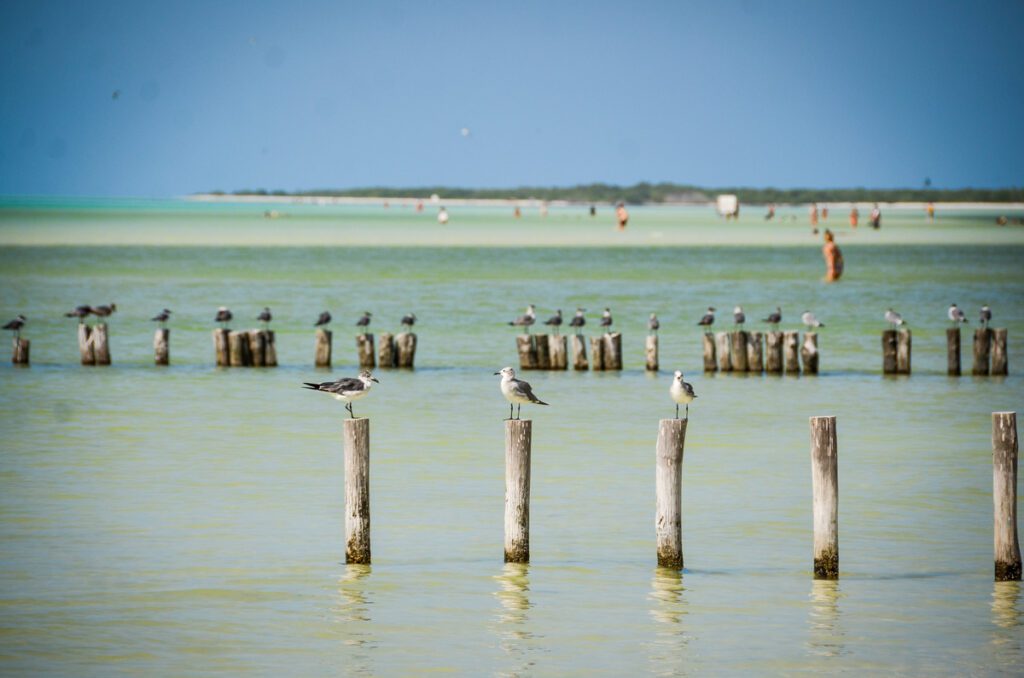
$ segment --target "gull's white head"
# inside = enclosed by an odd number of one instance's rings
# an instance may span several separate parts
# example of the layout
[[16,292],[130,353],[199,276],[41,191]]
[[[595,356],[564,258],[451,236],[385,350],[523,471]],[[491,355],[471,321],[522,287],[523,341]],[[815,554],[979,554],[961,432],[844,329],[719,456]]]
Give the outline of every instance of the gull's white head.
[[679,381],[682,381],[683,377],[684,376],[682,371],[676,370],[674,373],[674,378]]
[[371,372],[367,370],[362,370],[358,376],[359,379],[365,384],[369,382],[380,383],[377,379],[372,376]]
[[650,315],[650,319],[656,319],[656,313],[651,313]]
[[495,375],[501,375],[505,379],[511,379],[515,377],[515,372],[513,368],[509,366],[503,368],[498,372],[495,373]]
[[743,312],[741,306],[737,305],[734,309],[734,314],[738,314]]

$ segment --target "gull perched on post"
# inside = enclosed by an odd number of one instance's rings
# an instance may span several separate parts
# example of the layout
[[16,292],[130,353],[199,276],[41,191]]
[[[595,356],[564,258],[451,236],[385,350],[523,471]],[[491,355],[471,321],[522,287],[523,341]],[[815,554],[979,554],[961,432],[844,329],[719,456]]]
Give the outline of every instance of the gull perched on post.
[[892,329],[895,330],[899,326],[906,324],[902,316],[890,307],[885,313],[884,317],[886,321],[892,325]]
[[264,307],[260,314],[259,313],[256,319],[262,323],[265,329],[267,329],[272,319],[272,315],[269,307]]
[[656,337],[658,331],[660,328],[660,322],[657,317],[655,313],[651,313],[649,319],[648,324],[648,328]]
[[356,400],[364,397],[368,394],[373,383],[380,383],[369,371],[364,370],[355,378],[342,378],[332,382],[315,383],[303,382],[304,388],[315,390],[327,393],[336,399],[346,403],[345,408],[349,413],[351,418],[355,419],[352,407],[352,403]]
[[810,329],[824,327],[825,325],[819,321],[813,313],[809,311],[804,311],[801,317],[802,322]]
[[586,320],[584,314],[587,309],[577,307],[575,315],[570,322],[570,326],[576,329],[576,333],[579,334],[581,330],[586,324]]
[[20,338],[20,331],[27,321],[27,318],[23,315],[20,314],[3,326],[3,330],[9,330],[13,332],[13,338],[16,339]]
[[410,331],[417,320],[415,313],[410,313],[405,315],[401,319],[401,325],[405,328]]
[[151,321],[158,322],[160,328],[164,328],[172,312],[171,310],[165,308],[158,314],[151,318]]
[[742,309],[740,305],[735,306],[733,313],[734,315],[734,322],[737,328],[742,327],[745,322],[745,314]]
[[555,334],[557,336],[559,332],[559,329],[563,321],[561,309],[557,309],[555,315],[546,320],[544,324],[548,326],[553,326]]
[[534,304],[529,304],[525,313],[514,320],[507,323],[511,326],[520,326],[526,328],[526,333],[529,334],[529,327],[535,323],[536,317],[535,308]]
[[67,317],[73,317],[79,319],[80,324],[85,319],[92,311],[91,307],[87,305],[78,305],[75,309],[64,314]]
[[777,307],[775,312],[769,314],[767,318],[764,318],[762,321],[774,326],[777,330],[777,327],[782,319],[781,307]]
[[372,313],[368,311],[364,311],[362,316],[355,323],[357,327],[361,328],[364,333],[371,322]]
[[983,305],[980,310],[980,321],[983,327],[987,329],[988,324],[991,320],[992,316],[992,311],[988,305]]
[[613,321],[612,315],[609,308],[605,308],[602,314],[602,317],[600,321],[600,326],[606,330],[606,332],[610,331]]
[[98,317],[105,318],[113,314],[117,309],[116,303],[111,303],[108,305],[103,305],[90,307],[90,312]]
[[688,420],[688,405],[697,397],[693,389],[692,385],[684,381],[684,376],[682,372],[677,370],[674,374],[674,378],[669,391],[672,399],[676,404],[676,419],[679,418],[678,408],[679,404],[686,404],[686,417]]
[[713,325],[715,318],[715,308],[709,306],[705,314],[697,324],[700,326],[709,327]]
[[520,418],[522,404],[528,404],[549,405],[535,396],[529,383],[516,378],[514,368],[506,367],[493,374],[501,376],[500,388],[503,395],[510,403],[510,421],[512,417],[512,410],[514,406],[518,406],[516,419]]
[[964,325],[968,322],[962,309],[958,308],[954,302],[949,308],[947,314],[950,321],[955,325],[963,323]]
[[327,325],[331,322],[332,318],[330,311],[324,311],[320,313],[320,314],[314,326],[317,327],[322,327]]
[[226,325],[233,319],[233,313],[226,307],[220,306],[215,317],[215,321],[220,324],[222,329],[226,329]]

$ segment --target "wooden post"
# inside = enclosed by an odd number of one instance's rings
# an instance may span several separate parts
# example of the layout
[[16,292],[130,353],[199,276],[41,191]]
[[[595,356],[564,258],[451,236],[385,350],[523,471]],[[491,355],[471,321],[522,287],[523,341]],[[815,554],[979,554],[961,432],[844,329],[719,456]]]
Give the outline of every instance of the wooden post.
[[504,558],[505,562],[529,562],[529,520],[532,426],[532,420],[507,420],[505,424],[505,467]]
[[804,339],[800,352],[803,369],[804,374],[818,374],[819,366],[818,336],[816,332],[805,332]]
[[566,370],[568,366],[567,357],[567,341],[565,335],[550,335],[548,341],[549,345],[550,365],[550,369],[555,370]]
[[229,336],[230,331],[226,329],[218,329],[213,330],[213,340],[215,351],[215,362],[217,366],[230,366]]
[[839,570],[838,515],[838,471],[836,418],[832,416],[810,417],[813,508],[813,558],[815,579],[838,579]]
[[536,369],[537,363],[537,356],[533,339],[533,335],[527,334],[521,334],[516,337],[517,350],[519,357],[520,370],[531,370]]
[[783,369],[783,357],[782,344],[783,336],[782,332],[776,331],[770,331],[765,333],[766,352],[765,365],[765,371],[768,373],[782,373]]
[[276,353],[276,338],[274,330],[265,330],[261,332],[265,338],[265,357],[264,366],[269,367],[277,367],[278,365]]
[[393,335],[389,332],[385,332],[380,335],[378,350],[378,365],[382,368],[390,368],[396,366],[395,344]]
[[702,337],[704,372],[713,372],[717,371],[716,346],[714,336],[711,332],[705,332]]
[[395,338],[395,365],[400,368],[405,368],[410,369],[414,368],[417,343],[417,334],[410,332],[401,332]]
[[247,365],[257,367],[264,367],[265,365],[267,338],[264,332],[257,329],[248,331],[247,336],[251,359]]
[[345,520],[346,542],[346,563],[367,564],[371,563],[369,477],[370,467],[370,424],[368,418],[344,419],[343,432],[345,476]]
[[681,484],[685,437],[688,419],[661,419],[656,450],[656,518],[657,566],[679,569],[684,568],[681,533]]
[[77,330],[78,343],[80,352],[80,361],[82,365],[95,365],[95,357],[93,345],[90,338],[91,328],[84,323],[79,323]]
[[764,371],[764,362],[763,337],[762,333],[757,331],[748,333],[747,354],[747,367],[749,372],[753,372],[760,373]]
[[800,361],[799,332],[793,331],[787,331],[783,333],[784,356],[785,372],[791,374],[800,374]]
[[154,338],[154,359],[156,365],[169,365],[169,329],[165,328],[159,328],[155,331]]
[[884,330],[881,335],[883,364],[883,374],[897,374],[897,343],[895,330]]
[[591,337],[591,362],[593,371],[602,371],[606,369],[605,362],[605,343],[602,336]]
[[961,375],[961,332],[959,327],[946,329],[947,347],[947,374],[951,376],[957,376]]
[[973,364],[972,373],[975,375],[987,375],[991,372],[989,364],[992,335],[992,330],[988,328],[979,328],[974,332],[973,353]]
[[1022,564],[1017,531],[1017,499],[1018,439],[1015,412],[993,412],[992,417],[994,529],[995,581],[1020,581],[1022,577]]
[[991,374],[994,375],[1004,376],[1008,374],[1008,366],[1007,345],[1008,331],[1006,328],[992,329],[991,370]]
[[647,371],[658,371],[659,367],[659,352],[658,339],[657,335],[649,335],[646,337],[645,352],[645,366]]
[[372,369],[376,367],[374,345],[374,335],[371,333],[361,333],[356,336],[356,342],[360,369]]
[[534,348],[536,355],[536,369],[543,370],[547,370],[551,369],[549,336],[545,334],[533,334]]
[[91,333],[90,338],[93,348],[95,359],[95,365],[111,365],[111,360],[109,348],[108,327],[106,323],[100,322],[93,327]]
[[620,332],[611,332],[604,335],[605,352],[604,355],[604,370],[622,370],[623,366],[622,359],[622,337]]
[[731,367],[733,371],[742,372],[748,371],[748,356],[747,352],[748,334],[746,331],[741,330],[730,333]]
[[322,328],[317,328],[315,336],[315,367],[330,367],[332,360],[332,331]]
[[251,365],[251,353],[248,332],[244,331],[231,331],[228,337],[230,366],[235,367],[245,367]]
[[897,338],[897,373],[911,375],[911,331],[905,328],[898,331]]
[[718,361],[718,367],[721,372],[731,372],[732,368],[730,340],[727,332],[717,332],[714,336],[715,338],[716,350]]
[[584,337],[575,333],[572,337],[572,351],[573,369],[577,371],[584,371],[589,369],[588,361],[586,351],[586,343]]
[[30,354],[30,340],[17,337],[12,341],[12,363],[18,365],[28,365]]

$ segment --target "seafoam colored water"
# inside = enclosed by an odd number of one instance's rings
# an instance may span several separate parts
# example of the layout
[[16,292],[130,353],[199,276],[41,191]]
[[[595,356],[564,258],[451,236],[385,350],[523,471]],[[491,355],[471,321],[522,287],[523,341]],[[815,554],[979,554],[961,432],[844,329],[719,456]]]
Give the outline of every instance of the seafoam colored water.
[[[402,206],[276,206],[283,216],[264,219],[265,206],[136,201],[0,200],[0,319],[27,314],[32,367],[0,366],[0,673],[29,675],[405,675],[432,671],[468,675],[566,675],[814,673],[963,675],[1019,672],[1024,662],[1024,604],[1019,584],[992,582],[991,411],[1020,410],[1024,401],[1024,227],[996,227],[993,212],[942,213],[933,225],[915,211],[886,212],[881,231],[850,230],[837,209],[831,218],[848,266],[842,283],[824,286],[819,241],[810,237],[803,210],[781,210],[797,220],[767,225],[753,208],[737,223],[722,223],[706,208],[636,208],[626,235],[614,233],[607,207],[592,221],[581,208],[557,208],[544,220],[531,209],[518,221],[504,208],[453,208],[450,228]],[[551,407],[523,408],[534,423],[531,565],[502,564],[504,404],[493,371],[516,360],[510,319],[531,301],[545,317],[556,308],[588,307],[591,323],[610,305],[623,336],[626,369],[620,373],[531,373],[525,376]],[[403,312],[418,313],[416,371],[379,371],[380,384],[355,412],[372,418],[372,567],[344,566],[341,405],[298,384],[354,373],[354,322],[362,310],[372,310],[375,331],[394,331]],[[804,307],[821,317],[821,376],[801,378],[702,374],[697,320],[708,303],[726,312],[738,302],[754,320],[781,304],[789,330]],[[683,474],[684,570],[680,575],[654,567],[654,448],[659,418],[671,416],[668,369],[684,369],[700,396],[691,409]],[[840,581],[812,581],[808,416],[838,416],[840,468]],[[953,300],[970,312],[987,302],[1010,335],[1010,377],[945,376],[945,310]],[[248,327],[264,304],[274,310],[280,368],[216,370],[210,337],[213,313],[223,303]],[[115,301],[119,309],[111,321],[111,368],[79,367],[74,322],[61,314],[76,304]],[[890,305],[906,315],[914,332],[912,377],[881,377],[881,313]],[[335,369],[314,370],[312,322],[324,308],[335,314]],[[170,368],[152,366],[152,315],[172,308]],[[651,310],[661,316],[662,373],[643,372],[644,321]]]

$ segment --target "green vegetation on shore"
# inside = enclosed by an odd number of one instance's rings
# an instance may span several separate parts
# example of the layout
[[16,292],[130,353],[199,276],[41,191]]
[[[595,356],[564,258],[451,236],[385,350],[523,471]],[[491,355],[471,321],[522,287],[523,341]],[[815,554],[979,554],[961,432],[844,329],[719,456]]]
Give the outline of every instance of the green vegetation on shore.
[[[232,195],[315,196],[340,197],[372,197],[393,198],[438,195],[448,199],[533,199],[553,201],[608,203],[622,201],[632,204],[705,202],[712,201],[718,193],[736,194],[742,204],[833,202],[1024,202],[1024,188],[972,188],[950,189],[916,188],[879,189],[861,188],[795,188],[789,189],[734,187],[710,188],[668,183],[640,182],[629,187],[598,183],[561,187],[466,188],[440,186],[403,188],[385,187],[371,187],[344,189],[322,189],[298,191],[247,189],[232,191]],[[210,191],[215,195],[223,195],[224,191]]]

